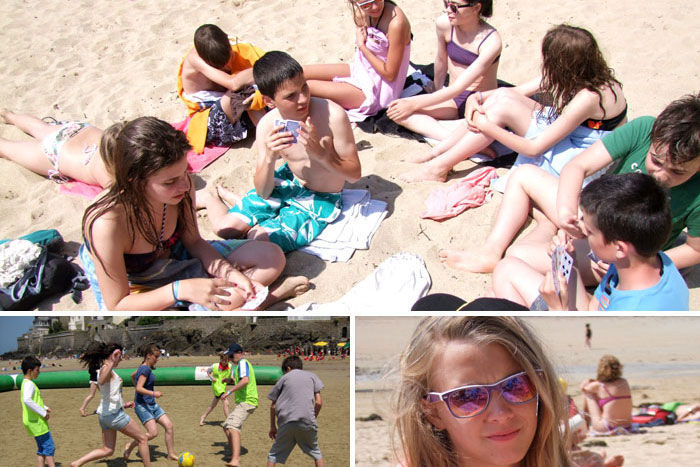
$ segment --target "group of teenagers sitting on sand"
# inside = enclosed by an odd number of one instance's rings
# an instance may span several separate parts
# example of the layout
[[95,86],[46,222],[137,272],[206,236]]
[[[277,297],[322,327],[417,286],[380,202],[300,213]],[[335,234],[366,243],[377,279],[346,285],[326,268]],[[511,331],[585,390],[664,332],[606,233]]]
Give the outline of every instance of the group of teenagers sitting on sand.
[[[488,238],[474,251],[442,250],[439,259],[450,267],[493,275],[493,295],[533,309],[689,309],[688,288],[678,270],[700,263],[700,94],[688,95],[670,103],[658,116],[627,120],[628,107],[621,84],[605,61],[592,33],[570,25],[553,26],[544,36],[539,76],[515,87],[498,87],[497,73],[502,47],[500,34],[485,21],[493,11],[492,0],[446,1],[436,24],[438,48],[434,65],[434,91],[401,99],[408,69],[412,36],[409,20],[400,7],[390,0],[347,0],[356,25],[356,54],[351,64],[301,65],[285,52],[267,52],[229,37],[215,25],[202,25],[195,33],[194,45],[181,63],[177,91],[192,115],[186,135],[156,117],[142,117],[101,131],[87,123],[73,122],[51,125],[28,115],[3,110],[1,117],[33,136],[33,141],[11,142],[0,138],[0,155],[43,175],[76,179],[106,188],[83,215],[84,246],[80,253],[100,307],[111,309],[162,309],[189,302],[214,310],[236,309],[249,302],[259,309],[309,288],[306,277],[277,280],[285,265],[284,254],[308,244],[341,213],[341,188],[363,176],[351,124],[383,111],[397,123],[438,142],[428,153],[408,158],[418,166],[401,176],[405,182],[444,181],[454,165],[480,153],[482,160],[498,156],[491,143],[498,142],[519,154],[510,173],[496,181],[493,187],[505,194]],[[254,128],[258,153],[253,190],[242,197],[224,189],[195,193],[185,156],[192,147],[198,152],[206,145],[228,146],[242,139]],[[552,249],[558,244],[574,258],[571,278],[552,271]],[[207,242],[200,237],[194,212],[205,207],[214,232],[226,240]],[[537,226],[510,246],[531,214]],[[592,297],[585,288],[597,286]],[[445,122],[458,119],[456,127]]]

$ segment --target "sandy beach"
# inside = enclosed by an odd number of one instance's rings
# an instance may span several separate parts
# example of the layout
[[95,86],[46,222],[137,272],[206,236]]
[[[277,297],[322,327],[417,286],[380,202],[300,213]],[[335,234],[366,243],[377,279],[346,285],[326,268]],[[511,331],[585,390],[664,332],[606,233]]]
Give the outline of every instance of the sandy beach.
[[[568,384],[568,393],[581,408],[583,398],[578,385],[585,378],[594,378],[598,360],[602,355],[613,354],[624,364],[623,375],[631,385],[634,407],[644,403],[662,403],[676,401],[700,403],[697,386],[700,382],[700,365],[697,360],[698,350],[697,336],[700,329],[700,318],[657,317],[583,318],[529,318],[522,318],[532,327],[540,338],[557,372]],[[356,321],[356,370],[355,443],[363,449],[356,449],[356,466],[395,465],[391,444],[390,431],[391,409],[389,404],[398,356],[421,318],[407,317],[358,317]],[[662,458],[666,465],[699,465],[696,450],[700,427],[696,422],[643,429],[643,433],[625,436],[603,437],[588,437],[583,444],[604,442],[603,446],[591,446],[592,451],[625,455],[625,466],[659,466]],[[593,334],[591,350],[584,347],[585,323],[590,323]],[[374,413],[380,415],[382,421],[361,421],[357,419]]]
[[[199,418],[211,401],[212,396],[211,387],[206,386],[161,386],[156,388],[165,394],[158,401],[172,420],[175,431],[175,452],[191,451],[195,456],[197,466],[221,465],[230,455],[230,450],[220,426],[224,419],[221,403],[214,409],[203,426],[199,427]],[[327,466],[350,465],[349,400],[349,360],[335,361],[325,360],[321,362],[304,362],[304,368],[317,374],[325,385],[321,393],[324,403],[318,419],[319,429],[319,443]],[[89,389],[48,389],[40,391],[43,399],[52,411],[49,423],[57,447],[56,464],[65,466],[92,449],[100,447],[100,437],[97,416],[81,417],[78,410]],[[21,466],[36,465],[36,445],[23,428],[19,391],[0,392],[0,407],[4,422],[0,428],[0,439],[3,446],[12,446],[12,452],[7,453],[3,465]],[[247,420],[242,430],[242,465],[264,465],[272,442],[268,437],[270,401],[266,397],[273,385],[258,385],[259,407]],[[157,362],[159,367],[209,365],[218,360],[213,357],[174,357]],[[152,465],[175,465],[166,459],[167,454],[162,427],[159,427],[159,436],[150,443]],[[117,439],[115,455],[105,461],[94,462],[110,466],[141,465],[136,450],[127,464],[120,457],[128,438],[120,434]],[[82,369],[77,360],[44,360],[50,366],[53,362],[61,366],[46,368],[41,371]],[[296,448],[287,460],[287,466],[308,466],[311,459]],[[255,355],[247,357],[253,365],[279,365],[282,361],[275,356]],[[140,364],[140,358],[133,358],[122,363],[119,367],[134,368]],[[133,387],[124,387],[124,401],[133,400]],[[88,414],[94,410],[99,400],[99,395],[88,405]],[[139,422],[133,410],[127,410],[128,415]],[[9,366],[7,361],[0,361],[0,368]]]
[[[354,26],[347,6],[343,0],[243,0],[212,2],[200,7],[160,0],[109,0],[97,3],[80,0],[47,3],[34,0],[6,0],[0,24],[3,39],[0,49],[3,60],[0,106],[58,120],[88,120],[103,129],[117,121],[151,114],[171,122],[183,120],[187,111],[176,95],[176,75],[178,64],[191,45],[195,27],[210,22],[266,50],[286,50],[302,63],[349,62],[354,50]],[[695,36],[700,3],[664,0],[656,8],[646,8],[631,0],[601,0],[592,7],[586,2],[563,0],[555,4],[498,0],[490,23],[500,31],[504,45],[498,77],[515,84],[533,77],[539,68],[540,41],[549,26],[564,22],[590,28],[622,84],[629,104],[629,118],[658,113],[672,100],[697,89],[700,67]],[[347,187],[369,189],[373,198],[388,202],[389,213],[373,239],[370,250],[356,252],[348,263],[328,263],[302,252],[289,253],[285,274],[308,276],[315,288],[290,302],[291,307],[310,302],[324,303],[336,301],[392,254],[404,251],[421,255],[433,281],[432,292],[454,292],[471,301],[490,288],[490,276],[447,270],[436,258],[441,247],[471,247],[483,241],[502,198],[497,194],[490,203],[442,223],[419,219],[426,197],[442,183],[406,184],[397,177],[412,166],[400,160],[407,154],[425,152],[427,144],[355,130],[356,143],[361,143],[362,180]],[[0,160],[3,188],[0,193],[0,238],[14,238],[38,229],[57,228],[68,243],[67,251],[75,253],[81,241],[80,219],[89,200],[59,193],[59,186],[9,161]],[[249,139],[237,145],[195,177],[198,189],[220,182],[241,194],[251,188],[254,169],[253,140]],[[411,22],[414,35],[411,58],[417,64],[432,63],[435,52],[434,22],[442,8],[442,1],[398,0]],[[94,310],[96,305],[93,295],[87,292],[81,305],[74,304],[68,296],[42,304],[42,310]],[[691,288],[691,309],[700,309],[699,275],[693,272],[686,278]],[[22,133],[12,126],[0,125],[0,138],[22,139]],[[475,166],[470,161],[459,164],[449,182],[453,183]],[[204,212],[200,213],[200,228],[205,238],[215,239]]]

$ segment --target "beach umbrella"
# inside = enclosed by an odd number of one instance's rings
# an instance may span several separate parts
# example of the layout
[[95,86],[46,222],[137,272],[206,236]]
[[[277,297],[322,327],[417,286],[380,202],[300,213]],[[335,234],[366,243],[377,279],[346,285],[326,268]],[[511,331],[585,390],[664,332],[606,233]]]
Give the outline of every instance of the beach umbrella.
[[320,347],[329,345],[327,344],[329,343],[324,341],[320,341],[315,343],[312,345]]

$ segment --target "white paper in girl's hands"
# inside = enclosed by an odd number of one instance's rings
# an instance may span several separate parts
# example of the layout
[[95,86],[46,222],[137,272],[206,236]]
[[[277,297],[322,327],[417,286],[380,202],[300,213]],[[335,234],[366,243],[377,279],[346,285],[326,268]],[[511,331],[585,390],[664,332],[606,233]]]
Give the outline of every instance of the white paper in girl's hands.
[[[264,286],[260,286],[255,288],[255,294],[249,299],[241,306],[241,310],[247,311],[251,311],[257,309],[264,301],[267,298],[269,291],[268,287]],[[229,292],[229,294],[233,295],[235,288],[233,287],[228,287],[224,289]],[[231,296],[216,295],[216,297],[225,300],[229,300]]]

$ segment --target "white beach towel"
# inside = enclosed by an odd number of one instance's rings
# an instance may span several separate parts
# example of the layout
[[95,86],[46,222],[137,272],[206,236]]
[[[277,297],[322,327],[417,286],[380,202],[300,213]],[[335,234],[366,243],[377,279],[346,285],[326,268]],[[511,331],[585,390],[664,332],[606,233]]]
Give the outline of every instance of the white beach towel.
[[325,304],[309,303],[292,310],[296,312],[317,312],[325,314],[370,313],[380,313],[390,311],[409,311],[415,302],[427,294],[431,286],[431,279],[424,262],[421,257],[412,253],[402,252],[394,255],[383,262],[366,278],[357,284],[338,301]]
[[41,247],[28,240],[16,239],[4,243],[0,245],[0,287],[4,288],[11,285],[24,276],[26,270],[34,265],[37,259],[43,251]]
[[343,209],[341,213],[335,221],[325,227],[321,234],[308,245],[299,250],[319,257],[330,262],[340,261],[344,262],[348,261],[356,249],[368,249],[372,237],[387,214],[386,202],[370,199],[370,193],[366,190],[343,189],[342,194]]

